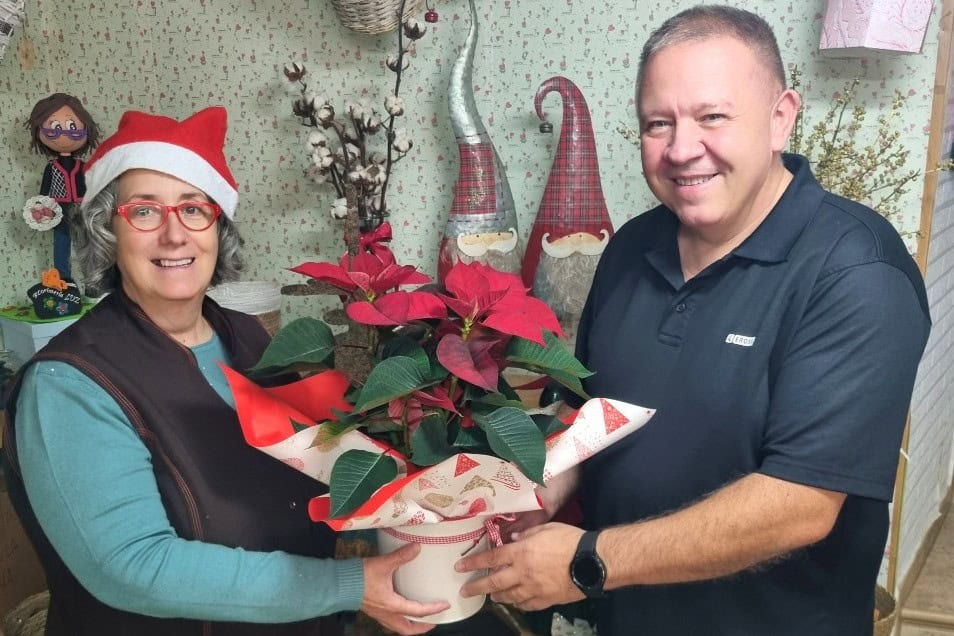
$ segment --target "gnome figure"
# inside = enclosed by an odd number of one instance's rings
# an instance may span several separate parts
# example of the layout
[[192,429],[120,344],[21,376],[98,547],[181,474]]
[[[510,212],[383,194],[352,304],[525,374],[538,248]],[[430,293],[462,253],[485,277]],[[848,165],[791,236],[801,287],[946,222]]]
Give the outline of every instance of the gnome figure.
[[477,18],[474,0],[469,0],[471,25],[464,47],[453,68],[448,91],[451,121],[459,149],[460,167],[453,201],[439,249],[438,280],[442,283],[450,268],[458,261],[467,263],[478,261],[502,271],[520,274],[522,254],[518,241],[516,212],[510,187],[493,145],[477,110],[472,87],[472,70],[478,33]]
[[574,334],[599,259],[613,231],[602,190],[593,130],[586,101],[577,86],[565,77],[555,76],[542,83],[534,99],[537,114],[544,122],[540,130],[552,130],[541,106],[546,95],[553,91],[559,92],[563,101],[563,118],[559,142],[545,189],[529,238],[522,270],[523,283],[532,289],[534,295],[550,305],[568,334]]

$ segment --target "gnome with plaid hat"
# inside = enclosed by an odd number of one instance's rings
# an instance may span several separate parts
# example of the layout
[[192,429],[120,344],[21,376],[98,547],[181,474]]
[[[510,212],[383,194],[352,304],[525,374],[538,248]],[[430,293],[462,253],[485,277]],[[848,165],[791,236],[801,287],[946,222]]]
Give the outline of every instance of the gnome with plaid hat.
[[[545,121],[546,117],[542,107],[543,100],[550,92],[557,91],[563,99],[563,116],[560,138],[548,180],[528,242],[522,268],[524,285],[532,288],[534,295],[550,305],[568,334],[575,331],[599,258],[613,232],[602,189],[593,130],[586,101],[577,86],[565,77],[555,76],[542,83],[534,99],[537,115]],[[540,128],[549,127],[546,121]]]
[[439,247],[438,268],[438,280],[442,282],[450,268],[458,262],[468,263],[477,261],[501,271],[517,274],[521,272],[522,250],[519,244],[515,206],[507,177],[493,144],[477,110],[472,85],[472,69],[478,34],[477,12],[473,0],[469,0],[471,26],[464,46],[453,68],[448,89],[450,119],[458,146],[460,161],[459,175],[455,187],[455,194]]

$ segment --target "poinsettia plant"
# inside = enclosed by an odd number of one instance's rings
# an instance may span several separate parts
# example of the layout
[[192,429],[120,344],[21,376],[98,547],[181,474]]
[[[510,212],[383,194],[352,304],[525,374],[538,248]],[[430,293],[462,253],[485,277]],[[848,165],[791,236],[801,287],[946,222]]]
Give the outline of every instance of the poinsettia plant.
[[[378,488],[394,480],[404,468],[433,466],[461,452],[492,455],[513,463],[532,481],[543,485],[547,437],[566,428],[554,414],[527,409],[504,373],[505,369],[523,369],[540,375],[538,382],[553,379],[586,399],[580,380],[590,374],[561,343],[561,326],[549,306],[528,294],[519,277],[476,263],[453,265],[442,288],[431,284],[430,278],[410,266],[397,264],[392,252],[380,243],[371,243],[354,256],[346,254],[336,263],[307,261],[292,270],[337,288],[345,299],[347,317],[356,323],[371,326],[365,353],[372,359],[367,377],[350,378],[352,387],[345,397],[350,409],[333,410],[335,419],[319,423],[316,443],[327,444],[356,428],[380,443],[381,451],[349,450],[337,457],[330,478],[331,518],[347,515],[369,499]],[[292,322],[277,333],[252,372],[253,377],[287,371],[318,372],[334,366],[335,339],[331,328],[321,320],[305,317]]]

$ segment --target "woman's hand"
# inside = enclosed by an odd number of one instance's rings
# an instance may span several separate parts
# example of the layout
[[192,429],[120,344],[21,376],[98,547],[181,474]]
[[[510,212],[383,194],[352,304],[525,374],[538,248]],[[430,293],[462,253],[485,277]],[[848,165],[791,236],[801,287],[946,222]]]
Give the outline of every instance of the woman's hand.
[[393,573],[402,565],[412,560],[419,553],[420,545],[410,544],[388,554],[364,559],[364,569],[365,589],[361,609],[366,614],[387,628],[403,635],[422,634],[432,629],[435,625],[413,621],[408,617],[424,617],[440,612],[450,607],[449,603],[444,601],[427,603],[422,603],[410,600],[397,593],[393,586]]

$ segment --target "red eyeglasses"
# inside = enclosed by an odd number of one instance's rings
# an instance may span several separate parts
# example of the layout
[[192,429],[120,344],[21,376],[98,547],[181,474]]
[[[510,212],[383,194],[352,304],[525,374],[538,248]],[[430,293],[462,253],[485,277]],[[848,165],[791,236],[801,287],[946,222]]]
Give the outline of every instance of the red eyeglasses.
[[183,227],[191,231],[202,231],[211,227],[222,213],[222,209],[216,204],[209,202],[188,201],[175,205],[166,205],[152,201],[134,201],[117,206],[117,214],[126,220],[133,229],[145,232],[155,231],[162,227],[170,213],[174,213]]

